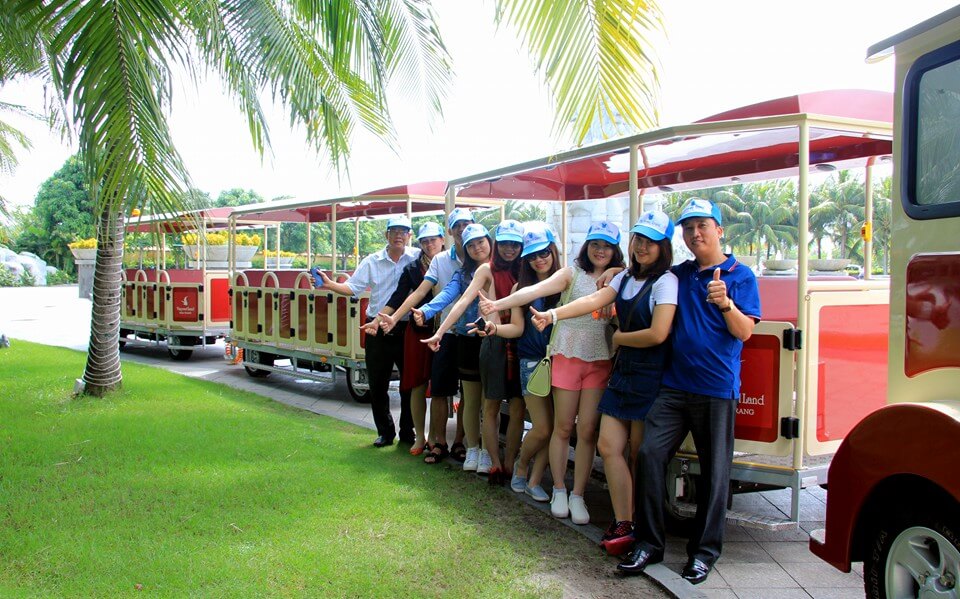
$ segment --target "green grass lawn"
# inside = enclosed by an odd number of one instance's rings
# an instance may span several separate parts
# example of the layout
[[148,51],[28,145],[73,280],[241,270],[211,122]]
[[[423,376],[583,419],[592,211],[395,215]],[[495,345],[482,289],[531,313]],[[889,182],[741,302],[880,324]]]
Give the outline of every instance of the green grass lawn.
[[571,562],[602,561],[596,546],[543,514],[514,500],[508,488],[494,489],[448,466],[428,467],[406,453],[406,447],[380,450],[370,448],[371,431],[279,405],[256,395],[130,363],[124,365],[124,390],[104,399],[70,398],[74,379],[82,373],[84,354],[17,341],[0,356],[0,596],[110,596],[141,591],[155,595],[416,597],[427,596],[553,596],[561,592],[553,574]]

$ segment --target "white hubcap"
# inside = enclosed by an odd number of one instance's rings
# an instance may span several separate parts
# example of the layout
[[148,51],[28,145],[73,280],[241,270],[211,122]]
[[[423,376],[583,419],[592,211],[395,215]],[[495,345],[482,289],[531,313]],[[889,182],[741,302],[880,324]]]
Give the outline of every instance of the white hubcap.
[[957,584],[960,573],[960,552],[952,542],[939,533],[926,527],[911,527],[900,533],[894,541],[886,563],[885,584],[887,597],[891,599],[912,598],[928,599],[960,597]]

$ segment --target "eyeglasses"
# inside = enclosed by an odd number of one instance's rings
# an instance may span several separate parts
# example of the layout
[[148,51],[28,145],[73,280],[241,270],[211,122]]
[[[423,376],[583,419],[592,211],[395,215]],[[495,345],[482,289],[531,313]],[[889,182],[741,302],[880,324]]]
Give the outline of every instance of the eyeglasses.
[[407,235],[410,231],[409,229],[401,228],[391,228],[387,230],[387,234],[391,236],[403,236]]
[[532,262],[539,259],[546,259],[552,255],[550,249],[545,249],[528,255],[527,254],[526,258],[528,262]]

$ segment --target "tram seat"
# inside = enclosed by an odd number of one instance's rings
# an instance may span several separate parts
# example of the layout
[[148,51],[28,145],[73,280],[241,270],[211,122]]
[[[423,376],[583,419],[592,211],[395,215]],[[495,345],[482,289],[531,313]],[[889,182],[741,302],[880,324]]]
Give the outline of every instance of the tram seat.
[[203,284],[203,271],[194,269],[169,269],[164,271],[169,278],[169,283],[192,283]]

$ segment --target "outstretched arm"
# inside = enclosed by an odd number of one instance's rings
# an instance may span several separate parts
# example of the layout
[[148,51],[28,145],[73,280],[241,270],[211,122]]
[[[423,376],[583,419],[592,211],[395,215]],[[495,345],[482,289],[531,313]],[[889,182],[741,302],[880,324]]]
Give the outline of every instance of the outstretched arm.
[[445,333],[454,325],[463,314],[472,301],[476,298],[481,289],[486,289],[493,283],[493,279],[489,264],[482,264],[478,268],[471,283],[452,307],[449,313],[438,328],[437,334],[441,335]]
[[425,278],[418,287],[407,297],[405,301],[390,314],[384,310],[379,316],[382,322],[382,327],[385,332],[389,332],[406,314],[424,298],[433,286],[433,283]]
[[611,287],[606,287],[586,296],[582,297],[565,305],[559,306],[555,309],[558,320],[572,318],[588,314],[609,305],[615,301],[617,296],[617,290]]
[[[492,312],[526,305],[539,298],[548,296],[563,292],[572,281],[572,270],[569,266],[559,270],[543,281],[516,291],[508,296],[486,304],[486,308]],[[484,312],[485,316],[489,312]]]
[[511,322],[507,324],[499,324],[491,323],[494,327],[493,334],[505,338],[518,338],[523,334],[525,323],[523,312],[520,307],[513,307],[511,310]]
[[322,285],[316,287],[316,288],[330,291],[340,294],[350,296],[354,295],[353,289],[345,283],[337,282],[332,279],[323,271],[318,269],[317,271],[322,281]]

